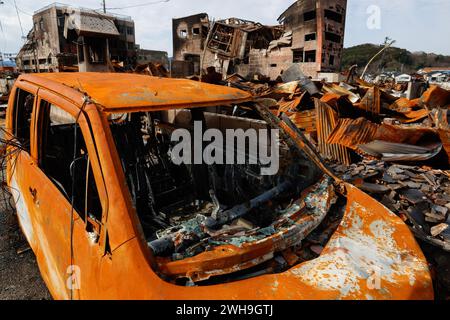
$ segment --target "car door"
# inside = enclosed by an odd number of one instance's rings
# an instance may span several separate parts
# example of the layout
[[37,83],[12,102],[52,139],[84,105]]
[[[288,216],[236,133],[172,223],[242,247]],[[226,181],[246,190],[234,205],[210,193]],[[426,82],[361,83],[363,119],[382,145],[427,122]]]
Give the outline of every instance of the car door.
[[90,155],[92,148],[92,142],[84,137],[90,137],[83,114],[77,108],[61,97],[41,88],[36,108],[36,119],[34,144],[32,150],[36,160],[29,170],[30,184],[28,188],[32,192],[34,209],[36,213],[35,224],[36,233],[39,238],[39,248],[38,261],[45,281],[54,298],[62,299],[81,299],[83,287],[88,288],[92,285],[90,280],[97,272],[104,251],[99,240],[101,230],[102,206],[93,170]]
[[8,167],[8,181],[15,204],[18,217],[19,223],[26,238],[33,250],[37,253],[38,245],[34,228],[35,224],[34,220],[35,214],[34,210],[32,190],[29,190],[30,181],[31,177],[27,174],[33,166],[34,160],[31,155],[31,143],[34,126],[34,107],[36,102],[37,88],[29,85],[17,86],[13,89],[9,102],[7,120],[6,140],[8,140],[8,152],[9,156]]

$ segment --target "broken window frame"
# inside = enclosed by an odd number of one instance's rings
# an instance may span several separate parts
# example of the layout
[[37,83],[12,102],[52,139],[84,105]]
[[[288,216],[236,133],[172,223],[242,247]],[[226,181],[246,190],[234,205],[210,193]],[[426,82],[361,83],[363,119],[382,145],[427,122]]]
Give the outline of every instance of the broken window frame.
[[[36,95],[22,88],[18,88],[15,93],[14,99],[13,120],[14,126],[12,131],[14,135],[18,140],[22,147],[22,150],[31,155],[31,135],[33,119],[33,112],[36,101]],[[25,110],[24,110],[27,97],[33,95],[33,104],[31,107],[31,111],[27,120],[29,124],[27,128],[19,128],[19,119],[23,117]],[[26,123],[21,123],[21,126],[25,124]]]
[[[51,117],[59,117],[59,127],[73,125],[68,131],[68,136],[73,138],[76,125],[78,150],[81,146],[85,146],[86,153],[78,158],[71,162],[71,168],[67,170],[72,171],[71,176],[79,178],[81,175],[75,175],[75,169],[84,159],[90,170],[81,170],[80,174],[86,173],[86,181],[82,183],[73,182],[75,189],[80,188],[85,191],[80,198],[82,202],[80,207],[77,203],[74,203],[74,210],[87,226],[87,231],[92,231],[95,229],[98,234],[103,214],[103,206],[97,182],[94,175],[94,170],[88,148],[87,144],[90,139],[86,139],[80,124],[75,125],[76,118],[71,114],[57,104],[48,101],[52,99],[39,97],[37,104],[35,133],[36,139],[36,153],[40,170],[62,194],[69,203],[73,200],[72,195],[71,184],[64,187],[61,181],[55,177],[50,176],[46,168],[44,155],[48,150],[48,138],[46,128],[51,129]],[[92,207],[88,207],[87,198],[98,198],[97,208],[96,212],[92,212]],[[67,150],[69,154],[68,153],[67,157],[73,158],[73,149],[72,147]],[[92,193],[96,194],[95,197]]]
[[329,32],[325,32],[325,41],[328,41],[339,44],[342,42],[342,37],[339,35],[335,33]]
[[317,19],[317,12],[315,8],[314,10],[308,11],[303,13],[303,18],[304,22],[313,21]]
[[293,63],[303,63],[304,61],[304,50],[303,48],[301,49],[293,49]]
[[304,58],[305,56],[304,62],[309,63],[316,63],[317,59],[317,51],[315,50],[304,51]]
[[317,39],[317,33],[315,32],[309,34],[305,34],[305,42],[312,41],[318,40]]
[[179,38],[183,39],[187,39],[188,37],[188,30],[186,29],[180,29],[178,34]]
[[194,37],[202,36],[201,35],[201,27],[193,27],[192,29],[192,33]]
[[343,21],[343,15],[339,13],[332,10],[326,9],[324,11],[324,17],[325,19],[329,19],[333,21],[338,23],[342,23]]

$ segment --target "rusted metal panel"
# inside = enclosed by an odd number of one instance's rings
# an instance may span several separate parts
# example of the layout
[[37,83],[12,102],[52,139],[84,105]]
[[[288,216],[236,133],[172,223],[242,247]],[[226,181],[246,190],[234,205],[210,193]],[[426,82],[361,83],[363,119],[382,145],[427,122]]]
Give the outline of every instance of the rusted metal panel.
[[317,118],[318,145],[320,153],[326,158],[334,160],[347,165],[351,165],[351,159],[350,154],[346,147],[336,144],[329,144],[328,139],[330,135],[336,127],[339,118],[336,112],[329,106],[325,103],[315,98],[315,104],[316,108]]
[[296,112],[289,114],[291,113],[286,113],[290,118],[295,125],[299,128],[305,130],[306,133],[312,133],[317,131],[317,127],[316,112],[315,110],[307,110],[305,111]]
[[433,110],[432,117],[435,123],[435,125],[439,134],[439,136],[443,144],[443,146],[448,156],[450,162],[450,127],[448,121],[448,109],[435,109],[437,110]]
[[429,108],[442,108],[450,104],[450,91],[444,89],[438,86],[431,86],[423,95],[420,99],[421,104],[425,105]]
[[356,103],[360,101],[362,99],[359,95],[352,92],[336,84],[327,84],[323,86],[323,91],[327,93],[332,93],[336,94],[340,96],[345,96],[349,98],[349,99],[352,103]]
[[375,135],[378,129],[378,125],[372,123],[363,118],[360,118],[355,120],[351,119],[339,119],[338,123],[336,127],[329,137],[327,142],[330,144],[339,144],[347,147],[351,149],[356,150],[358,145],[363,144],[373,141]]
[[377,86],[373,86],[375,87],[370,88],[359,104],[355,104],[355,106],[367,112],[375,115],[379,115],[381,110],[381,97],[380,90]]
[[422,127],[407,126],[409,127],[387,125],[385,124],[381,125],[375,124],[364,118],[360,118],[355,120],[351,119],[340,119],[337,126],[328,139],[328,143],[334,143],[342,145],[357,151],[359,145],[363,145],[376,140],[413,145],[417,144],[422,138],[426,137],[429,139],[437,141],[439,140],[435,129]]
[[21,76],[18,81],[26,81],[37,84],[43,80],[49,81],[48,85],[55,84],[61,84],[68,88],[72,88],[79,92],[86,93],[96,103],[101,107],[102,111],[110,113],[116,113],[143,110],[151,110],[155,111],[167,109],[200,107],[215,106],[219,104],[238,103],[252,100],[251,94],[237,89],[207,84],[183,79],[173,79],[150,77],[141,75],[129,74],[85,73],[46,73]]
[[435,157],[442,151],[442,143],[431,144],[430,146],[422,147],[414,145],[394,143],[390,142],[376,140],[364,145],[359,145],[359,149],[368,154],[375,157],[381,158],[381,160],[388,162],[402,162],[425,161]]

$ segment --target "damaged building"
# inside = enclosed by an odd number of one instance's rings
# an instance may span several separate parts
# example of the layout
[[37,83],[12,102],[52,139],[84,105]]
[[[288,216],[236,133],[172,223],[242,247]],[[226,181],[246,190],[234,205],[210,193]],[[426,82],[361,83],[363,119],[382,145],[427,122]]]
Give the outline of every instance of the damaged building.
[[187,75],[200,74],[200,64],[210,27],[209,17],[205,12],[187,17],[177,19],[173,19],[172,23],[173,27],[173,54],[172,75],[176,77],[182,77]]
[[86,70],[84,57],[90,60],[91,67],[96,70],[105,68],[108,59],[132,63],[136,59],[134,22],[130,17],[112,14],[104,14],[93,10],[73,8],[66,5],[54,3],[35,12],[33,16],[33,29],[29,32],[26,42],[20,51],[16,59],[19,70],[26,73],[33,72],[50,72]]
[[330,81],[339,81],[337,73],[340,69],[344,38],[347,0],[303,0],[297,1],[281,14],[278,20],[280,24],[275,26],[266,26],[259,23],[236,18],[231,18],[217,21],[213,24],[209,23],[208,14],[202,14],[173,20],[174,54],[174,67],[176,71],[173,75],[180,76],[200,74],[200,70],[213,66],[225,76],[230,74],[237,73],[246,78],[253,78],[257,76],[263,76],[275,80],[294,63],[298,63],[304,75],[317,79],[326,79]]

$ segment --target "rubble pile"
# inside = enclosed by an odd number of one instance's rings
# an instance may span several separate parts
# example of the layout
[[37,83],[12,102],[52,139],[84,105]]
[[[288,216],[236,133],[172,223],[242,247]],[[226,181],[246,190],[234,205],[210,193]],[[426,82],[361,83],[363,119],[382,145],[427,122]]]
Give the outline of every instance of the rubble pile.
[[334,164],[333,169],[346,181],[352,183],[378,200],[392,211],[396,213],[406,222],[417,237],[429,243],[440,247],[445,250],[450,251],[450,171],[436,170],[426,166],[420,167],[416,166],[392,164],[375,160],[362,160],[364,161],[347,166]]

